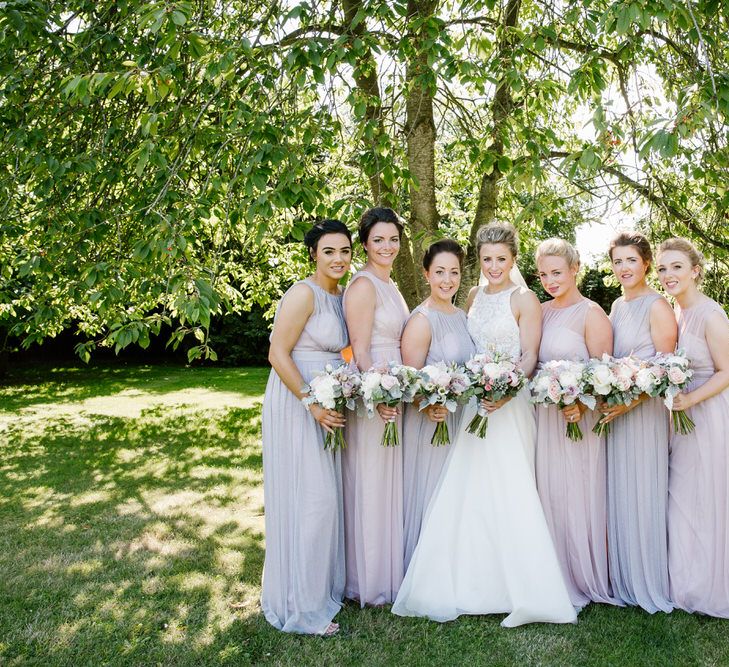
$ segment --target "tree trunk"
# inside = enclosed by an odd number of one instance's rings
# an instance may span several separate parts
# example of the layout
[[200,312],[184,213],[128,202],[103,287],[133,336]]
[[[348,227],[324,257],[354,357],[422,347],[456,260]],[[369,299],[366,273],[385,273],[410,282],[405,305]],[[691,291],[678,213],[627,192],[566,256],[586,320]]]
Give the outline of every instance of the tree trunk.
[[[517,23],[521,0],[508,0],[503,21],[497,57],[504,67],[501,78],[491,104],[491,116],[492,120],[489,150],[498,156],[502,155],[504,150],[503,133],[507,131],[506,123],[513,108],[510,83],[505,76],[515,38],[511,30]],[[463,275],[464,288],[459,292],[459,302],[464,303],[469,288],[478,282],[480,274],[476,246],[476,236],[479,228],[495,220],[498,203],[500,181],[502,173],[496,161],[490,174],[483,174],[480,187],[477,206],[469,237],[469,245]]]
[[[403,295],[412,308],[426,296],[425,286],[420,277],[420,269],[424,252],[423,246],[437,231],[440,216],[437,211],[435,181],[435,150],[436,132],[433,110],[433,101],[435,78],[431,68],[428,64],[428,55],[425,45],[424,24],[420,23],[418,28],[409,32],[408,42],[412,51],[407,64],[406,77],[406,116],[405,133],[407,150],[408,168],[413,178],[409,186],[410,206],[410,238],[412,245],[412,254],[409,267],[401,265],[412,277],[412,287],[408,284],[408,293]],[[438,3],[433,0],[408,0],[408,21],[423,20],[433,16]]]
[[[365,138],[366,134],[362,132],[364,147],[376,158],[378,154],[376,148],[382,137],[388,136],[384,125],[381,96],[377,75],[377,63],[370,51],[358,64],[354,72],[354,77],[358,90],[365,96],[366,104],[364,123],[374,125],[374,130],[369,141]],[[413,269],[414,262],[410,245],[411,232],[406,228],[402,241],[400,253],[394,267],[395,279],[408,305],[412,308],[418,300],[418,293],[416,277]],[[393,189],[385,184],[379,167],[374,173],[367,173],[373,204],[387,206],[397,210]],[[362,6],[361,0],[343,0],[342,5],[347,25],[351,25],[358,11]],[[365,35],[366,29],[365,22],[361,21],[350,31],[352,35],[361,37]]]

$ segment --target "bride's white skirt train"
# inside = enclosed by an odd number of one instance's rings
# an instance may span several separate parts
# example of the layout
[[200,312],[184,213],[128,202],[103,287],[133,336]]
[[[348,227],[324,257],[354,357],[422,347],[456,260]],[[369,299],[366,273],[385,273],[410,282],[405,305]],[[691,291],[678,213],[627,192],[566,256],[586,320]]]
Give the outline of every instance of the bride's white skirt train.
[[485,440],[467,433],[465,429],[475,413],[475,406],[466,406],[457,436],[450,445],[452,449],[426,514],[418,543],[392,611],[400,616],[423,616],[440,622],[452,620],[463,614],[509,614],[501,623],[507,628],[533,622],[567,623],[576,622],[576,611],[570,602],[536,488],[534,470],[536,425],[533,407],[529,404],[526,391],[522,392],[490,416]]

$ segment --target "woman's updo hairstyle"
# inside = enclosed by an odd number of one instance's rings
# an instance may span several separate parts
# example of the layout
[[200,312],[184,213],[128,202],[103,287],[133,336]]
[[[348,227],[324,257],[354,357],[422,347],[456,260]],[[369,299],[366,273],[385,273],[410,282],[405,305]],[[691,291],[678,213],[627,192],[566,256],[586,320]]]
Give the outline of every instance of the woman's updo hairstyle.
[[550,238],[541,242],[537,248],[535,254],[535,259],[538,263],[541,257],[552,256],[562,257],[570,268],[579,269],[580,263],[580,259],[578,251],[568,242],[563,239],[557,238]]
[[519,243],[517,230],[512,224],[505,222],[494,222],[483,226],[478,229],[476,237],[477,253],[480,253],[481,247],[487,244],[503,244],[508,246],[514,259],[518,256],[518,249]]
[[449,253],[456,256],[461,267],[464,259],[464,249],[454,240],[449,238],[445,238],[431,244],[424,254],[422,263],[425,270],[428,271],[435,257],[441,253]]
[[624,231],[619,233],[610,241],[609,252],[611,261],[613,257],[613,250],[617,247],[635,247],[642,260],[650,266],[653,261],[653,253],[649,242],[645,235],[637,231]]
[[386,207],[373,207],[365,211],[361,216],[358,227],[358,232],[359,240],[363,245],[367,243],[372,227],[379,222],[392,223],[397,227],[399,239],[401,238],[404,227],[398,216],[393,209]]
[[704,276],[705,270],[705,259],[703,255],[694,245],[691,241],[683,237],[674,237],[666,240],[661,243],[658,249],[658,255],[665,251],[677,251],[685,254],[688,258],[692,266],[698,268],[698,275],[696,279],[697,284],[701,282]]
[[315,259],[319,241],[321,237],[327,234],[342,234],[347,237],[351,246],[352,238],[351,233],[344,223],[336,219],[325,219],[316,222],[309,231],[305,234],[304,243],[308,249],[311,260]]

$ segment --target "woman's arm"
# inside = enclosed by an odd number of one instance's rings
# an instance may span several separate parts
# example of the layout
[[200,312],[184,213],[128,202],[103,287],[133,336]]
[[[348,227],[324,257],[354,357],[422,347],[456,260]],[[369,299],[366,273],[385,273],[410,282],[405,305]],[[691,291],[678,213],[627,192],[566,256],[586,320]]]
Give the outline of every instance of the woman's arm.
[[586,317],[585,324],[585,343],[591,358],[601,358],[603,354],[613,355],[613,339],[612,326],[609,319],[602,308],[596,304],[591,304]]
[[376,291],[374,285],[366,278],[360,278],[349,286],[345,306],[345,318],[348,330],[354,360],[358,368],[362,371],[366,371],[372,367],[372,359],[370,349],[371,339],[376,303]]
[[693,406],[718,394],[729,387],[729,323],[721,313],[715,312],[710,314],[707,320],[705,330],[705,337],[716,371],[714,375],[705,383],[691,392],[680,394],[674,398],[673,410],[684,410]]
[[[591,303],[585,321],[585,343],[590,357],[599,358],[606,353],[611,355],[613,351],[613,336],[611,323],[604,311],[599,305]],[[578,421],[583,413],[587,409],[579,400],[561,410],[567,421]]]
[[677,339],[677,322],[673,311],[670,305],[664,298],[660,298],[653,303],[650,313],[650,330],[652,341],[657,352],[662,353],[671,353],[676,349]]
[[[655,301],[651,307],[649,316],[650,332],[653,343],[657,352],[669,353],[675,351],[677,339],[677,326],[675,316],[672,309],[665,299],[661,298]],[[597,408],[603,415],[600,421],[605,424],[610,422],[617,417],[630,411],[649,398],[644,394],[637,398],[629,405],[620,404],[612,406],[603,401],[599,402]]]
[[314,309],[314,296],[312,290],[304,284],[299,284],[291,288],[284,298],[279,308],[272,334],[268,359],[271,365],[287,388],[300,400],[305,396],[301,388],[306,384],[291,356],[292,351]]
[[420,370],[425,364],[432,338],[430,325],[426,316],[420,312],[411,317],[406,325],[401,338],[401,351],[403,363]]
[[518,364],[527,376],[531,376],[537,364],[542,332],[542,311],[540,302],[533,291],[526,289],[516,290],[516,295],[512,298],[513,304],[512,309],[515,310],[514,315],[519,327],[521,357]]
[[470,289],[465,306],[465,313],[469,313],[479,289],[483,289],[478,284]]

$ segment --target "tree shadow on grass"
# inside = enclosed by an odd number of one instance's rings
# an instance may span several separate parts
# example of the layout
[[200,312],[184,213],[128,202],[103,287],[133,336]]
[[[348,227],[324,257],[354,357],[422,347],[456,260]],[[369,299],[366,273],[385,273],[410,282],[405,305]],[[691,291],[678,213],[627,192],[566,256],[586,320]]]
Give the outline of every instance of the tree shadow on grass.
[[[220,664],[216,654],[208,654],[220,631],[239,623],[240,614],[255,615],[263,557],[261,506],[260,409],[228,409],[203,415],[182,411],[174,413],[157,408],[145,412],[137,419],[55,417],[42,423],[20,420],[8,430],[0,456],[0,596],[4,620],[0,620],[0,662],[59,664]],[[229,603],[243,599],[248,605],[242,612],[229,609]]]
[[255,398],[262,395],[269,372],[269,368],[194,368],[176,365],[152,365],[99,362],[88,366],[23,365],[10,370],[7,376],[0,384],[0,392],[2,396],[2,409],[9,412],[40,404],[82,401],[88,399],[114,396],[123,392],[137,391],[155,395],[164,394],[174,391],[203,390],[234,393],[243,398]]

